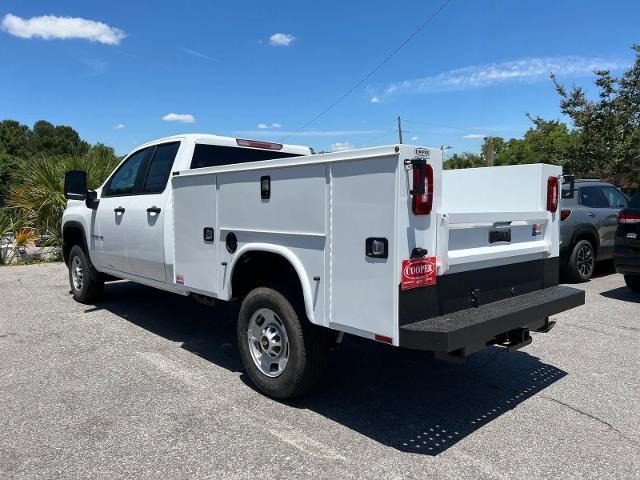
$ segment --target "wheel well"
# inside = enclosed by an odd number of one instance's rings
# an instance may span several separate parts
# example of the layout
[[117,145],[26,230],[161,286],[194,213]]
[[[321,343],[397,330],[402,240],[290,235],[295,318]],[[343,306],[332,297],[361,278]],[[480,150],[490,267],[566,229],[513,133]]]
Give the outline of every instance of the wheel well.
[[86,252],[86,241],[84,237],[84,233],[82,227],[75,225],[69,225],[64,227],[63,232],[62,250],[64,262],[68,265],[69,256],[70,252],[74,245],[79,245]]
[[582,240],[586,240],[590,242],[594,248],[594,253],[598,253],[597,252],[599,245],[596,233],[592,231],[588,230],[584,230],[577,233],[575,237],[572,245],[575,246],[578,242]]
[[281,255],[275,253],[259,251],[251,251],[243,254],[237,261],[231,278],[232,298],[242,298],[254,288],[267,285],[285,288],[290,292],[295,292],[298,300],[303,302],[303,295],[302,288],[298,274],[289,261]]

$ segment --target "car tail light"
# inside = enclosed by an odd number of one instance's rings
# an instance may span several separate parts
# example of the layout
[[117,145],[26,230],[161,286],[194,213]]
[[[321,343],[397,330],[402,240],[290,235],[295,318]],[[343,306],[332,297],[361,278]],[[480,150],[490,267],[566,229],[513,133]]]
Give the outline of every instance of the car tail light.
[[415,215],[430,215],[433,204],[433,182],[434,176],[432,166],[422,161],[413,164],[413,188],[410,192],[412,196],[412,210]]
[[562,209],[560,213],[560,220],[563,221],[567,219],[570,215],[573,212],[569,209]]
[[559,189],[559,184],[558,177],[551,176],[548,178],[547,201],[547,210],[552,213],[556,212],[558,207]]
[[621,224],[636,224],[640,223],[640,214],[633,213],[626,211],[620,211],[618,214],[618,223]]
[[270,150],[280,150],[284,147],[282,144],[274,143],[267,142],[254,140],[242,139],[237,138],[236,141],[238,146],[247,147],[258,148]]

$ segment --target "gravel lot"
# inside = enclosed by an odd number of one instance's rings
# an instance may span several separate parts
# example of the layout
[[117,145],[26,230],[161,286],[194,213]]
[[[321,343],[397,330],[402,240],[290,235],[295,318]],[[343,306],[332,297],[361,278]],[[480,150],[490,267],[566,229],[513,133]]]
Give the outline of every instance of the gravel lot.
[[247,385],[235,347],[234,306],[211,309],[184,298],[127,282],[108,284],[103,302],[92,308],[71,300],[64,264],[46,264],[0,268],[0,479],[65,478],[341,478],[405,478],[456,479],[501,478],[615,479],[638,478],[640,467],[640,297],[625,288],[621,275],[603,275],[586,284],[587,305],[555,317],[559,324],[548,335],[536,334],[533,345],[513,354],[494,347],[472,356],[463,366],[441,364],[418,352],[402,351],[380,344],[349,338],[333,356],[328,375],[320,390],[305,398],[284,405],[261,396]]

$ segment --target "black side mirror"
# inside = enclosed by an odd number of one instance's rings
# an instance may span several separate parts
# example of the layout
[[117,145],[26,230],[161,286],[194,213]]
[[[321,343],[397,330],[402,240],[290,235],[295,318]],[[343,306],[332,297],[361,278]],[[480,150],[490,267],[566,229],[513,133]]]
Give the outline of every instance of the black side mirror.
[[95,210],[96,209],[97,209],[100,201],[97,196],[97,192],[95,190],[91,190],[87,192],[86,197],[85,203],[87,208]]
[[562,192],[562,198],[573,198],[575,193],[575,176],[573,175],[563,175],[563,185],[566,184],[570,185],[568,190],[563,189]]
[[86,176],[86,172],[81,170],[70,170],[65,173],[64,188],[64,195],[66,199],[77,200],[86,200],[88,191]]

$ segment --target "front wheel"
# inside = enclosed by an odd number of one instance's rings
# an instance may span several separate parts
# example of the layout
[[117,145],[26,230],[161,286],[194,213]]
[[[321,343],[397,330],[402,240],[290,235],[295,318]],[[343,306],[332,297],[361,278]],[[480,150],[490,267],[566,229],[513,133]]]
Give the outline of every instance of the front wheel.
[[69,278],[71,290],[74,299],[81,303],[88,304],[93,303],[98,300],[103,291],[104,282],[95,280],[92,275],[91,268],[92,268],[84,251],[80,246],[76,245],[71,250],[69,256]]
[[238,344],[244,369],[251,380],[260,391],[271,397],[278,399],[289,399],[303,394],[319,382],[325,367],[329,346],[328,330],[311,324],[306,318],[302,308],[295,308],[291,301],[280,292],[271,288],[260,287],[253,290],[245,297],[240,310],[237,328]]
[[626,274],[628,275],[624,275],[625,282],[628,287],[629,288],[634,291],[640,293],[640,274],[636,275]]

